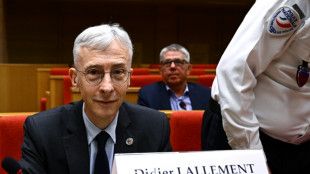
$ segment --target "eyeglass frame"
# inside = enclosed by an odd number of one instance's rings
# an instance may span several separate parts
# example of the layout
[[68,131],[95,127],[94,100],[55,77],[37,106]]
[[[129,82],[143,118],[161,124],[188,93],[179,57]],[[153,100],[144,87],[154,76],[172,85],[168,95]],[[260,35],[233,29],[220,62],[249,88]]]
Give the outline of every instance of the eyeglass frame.
[[112,80],[113,84],[120,85],[125,84],[123,83],[127,82],[131,75],[131,71],[128,70],[124,68],[117,68],[113,70],[121,70],[119,69],[126,71],[128,75],[127,76],[126,80],[120,83],[118,83],[113,80],[114,78],[112,76],[111,71],[102,71],[102,73],[100,75],[100,81],[98,81],[98,82],[94,84],[90,82],[86,76],[87,76],[88,72],[79,70],[76,68],[74,69],[78,70],[76,71],[81,73],[85,76],[84,77],[88,84],[92,85],[93,86],[99,85],[102,81],[106,73],[109,73],[110,74],[111,82]]
[[[189,64],[189,62],[188,62],[184,59],[180,59],[176,58],[178,59],[168,59],[160,62],[161,65],[165,67],[170,67],[172,63],[172,61],[175,65],[176,66],[180,67],[184,65],[185,64]],[[177,62],[174,61],[181,61],[176,63]],[[182,60],[182,64],[181,62]]]

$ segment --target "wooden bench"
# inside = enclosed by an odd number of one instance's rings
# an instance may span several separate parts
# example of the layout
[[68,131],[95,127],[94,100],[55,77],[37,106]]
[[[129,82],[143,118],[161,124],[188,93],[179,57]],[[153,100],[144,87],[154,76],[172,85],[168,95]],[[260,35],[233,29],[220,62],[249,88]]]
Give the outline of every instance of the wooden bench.
[[49,100],[48,100],[50,93],[50,83],[51,69],[56,68],[65,68],[69,67],[64,65],[60,65],[58,66],[51,67],[45,68],[37,68],[36,72],[37,74],[37,110],[40,111],[41,99],[46,97],[47,107],[49,107]]
[[[138,93],[140,89],[140,87],[129,87],[125,97],[125,100],[136,104],[138,99]],[[82,99],[81,95],[80,95],[79,91],[74,88],[71,88],[71,93],[72,91],[71,95],[72,101],[78,101]]]
[[[214,68],[210,69],[204,69],[206,74],[216,74],[216,69],[212,69]],[[150,69],[149,71],[151,72],[149,73],[155,75],[160,74],[159,71],[159,69]]]
[[[56,75],[49,77],[49,90],[45,92],[45,95],[47,99],[46,102],[46,108],[49,109],[64,104],[63,99],[64,101],[64,97],[63,92],[64,94],[63,82],[64,76]],[[138,95],[138,94],[140,87],[129,87],[126,95],[125,100],[126,100],[133,103],[137,103]],[[78,90],[74,89],[69,89],[71,92],[71,101],[76,101],[81,99],[81,97]],[[187,80],[194,83],[198,83],[198,77],[200,76],[188,76]]]
[[[64,88],[64,78],[67,77],[68,79],[68,76],[58,75],[50,75],[49,78],[49,85],[48,90],[44,92],[44,94],[46,98],[46,109],[48,109],[56,107],[61,105],[66,104],[72,101],[77,101],[81,99],[81,97],[79,91],[75,89],[69,87]],[[133,103],[137,103],[138,97],[138,93],[140,89],[140,87],[129,87],[126,95],[125,100],[126,100]],[[188,82],[197,83],[199,83],[199,77],[198,75],[196,76],[188,76],[187,79]],[[64,96],[64,95],[65,90],[66,90],[71,94]],[[69,82],[66,82],[71,84],[70,80]],[[39,92],[42,94],[43,96],[43,92]],[[68,101],[66,102],[63,101]]]
[[[39,112],[7,112],[5,113],[0,113],[0,119],[1,117],[10,116],[15,116],[22,115],[26,115],[30,116],[35,114]],[[179,110],[181,111],[167,110],[159,110],[159,112],[162,112],[166,114],[169,119],[171,115],[174,112],[185,112],[183,111]],[[203,110],[192,110],[195,111],[205,111]]]

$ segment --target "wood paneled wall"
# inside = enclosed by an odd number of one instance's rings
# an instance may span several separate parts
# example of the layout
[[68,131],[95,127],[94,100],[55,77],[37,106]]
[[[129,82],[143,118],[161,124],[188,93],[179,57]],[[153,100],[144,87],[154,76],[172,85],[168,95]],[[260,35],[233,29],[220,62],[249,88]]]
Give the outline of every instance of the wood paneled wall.
[[178,43],[183,45],[188,48],[191,54],[191,63],[217,63],[240,23],[255,0],[244,0],[244,2],[233,6],[223,4],[215,5],[202,2],[212,2],[205,0],[201,0],[202,4],[178,3],[168,3],[171,1],[160,1],[160,3],[154,3],[157,1],[128,1],[124,0],[110,1],[93,0],[89,1],[85,0],[72,1],[68,0],[48,0],[44,1],[38,0],[23,1],[17,0],[3,0],[4,4],[6,40],[7,45],[8,57],[5,63],[63,63],[68,64],[72,63],[72,50],[74,39],[81,31],[90,26],[97,25],[103,23],[119,23],[130,35],[134,45],[134,64],[151,63],[158,63],[158,54],[162,47],[172,43]]
[[37,68],[63,67],[65,67],[68,65],[56,64],[0,64],[0,112],[32,112],[39,111],[38,108],[39,108],[37,98]]

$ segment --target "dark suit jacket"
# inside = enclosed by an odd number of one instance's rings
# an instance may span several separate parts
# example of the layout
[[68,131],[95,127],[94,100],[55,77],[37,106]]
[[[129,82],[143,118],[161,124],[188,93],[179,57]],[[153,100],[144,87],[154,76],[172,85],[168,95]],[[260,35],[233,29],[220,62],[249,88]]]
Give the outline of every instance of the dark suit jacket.
[[[161,81],[162,82],[156,82],[141,88],[139,92],[138,100],[138,104],[158,110],[171,110],[170,97],[169,93],[166,88],[165,83]],[[203,110],[207,107],[208,103],[211,93],[211,89],[207,87],[197,84],[188,82],[189,96],[193,110]]]
[[[88,148],[86,130],[82,116],[82,105],[83,101],[79,101],[36,114],[27,118],[24,125],[24,138],[22,146],[22,157],[19,161],[23,169],[23,173],[40,174],[48,173],[53,174],[85,174],[89,173],[90,167],[90,158]],[[172,151],[169,140],[170,132],[169,122],[167,116],[163,113],[144,107],[135,104],[124,102],[119,109],[119,115],[116,130],[116,141],[114,153],[152,152],[157,152]],[[126,139],[130,137],[134,140],[133,145],[126,145]]]

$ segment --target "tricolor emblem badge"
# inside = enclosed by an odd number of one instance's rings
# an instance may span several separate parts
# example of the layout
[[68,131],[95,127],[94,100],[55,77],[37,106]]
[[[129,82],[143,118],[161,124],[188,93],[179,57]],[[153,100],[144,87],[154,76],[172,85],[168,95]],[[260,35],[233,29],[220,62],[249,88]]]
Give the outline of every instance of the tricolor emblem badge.
[[298,86],[300,87],[304,86],[307,82],[309,77],[310,68],[308,68],[308,62],[303,61],[302,65],[299,65],[298,68],[296,75],[296,81]]
[[300,21],[300,17],[296,10],[295,11],[292,7],[286,6],[284,6],[280,8],[272,15],[270,22],[269,20],[267,31],[272,35],[286,35],[286,34],[294,32],[299,26],[301,22]]

